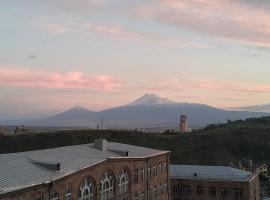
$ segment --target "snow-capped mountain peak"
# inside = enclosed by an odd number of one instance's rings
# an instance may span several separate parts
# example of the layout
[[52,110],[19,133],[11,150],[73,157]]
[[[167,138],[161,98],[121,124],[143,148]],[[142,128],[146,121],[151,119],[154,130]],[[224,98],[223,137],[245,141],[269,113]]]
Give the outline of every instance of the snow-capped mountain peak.
[[175,102],[169,99],[165,98],[163,98],[155,94],[151,93],[147,93],[130,104],[128,105],[152,105],[169,104],[174,104]]

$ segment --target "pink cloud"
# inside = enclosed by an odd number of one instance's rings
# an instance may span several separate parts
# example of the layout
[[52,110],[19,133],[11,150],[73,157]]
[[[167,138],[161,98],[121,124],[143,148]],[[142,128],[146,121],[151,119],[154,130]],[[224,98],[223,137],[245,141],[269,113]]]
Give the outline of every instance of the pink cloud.
[[228,83],[216,81],[205,81],[207,82],[202,82],[197,84],[198,87],[202,89],[216,90],[223,91],[239,92],[250,93],[270,93],[270,84],[258,84],[244,83],[238,82]]
[[201,48],[205,49],[214,48],[212,45],[197,41],[191,41],[180,39],[166,35],[162,35],[158,33],[146,33],[141,30],[131,30],[115,24],[104,24],[92,23],[82,20],[83,21],[70,20],[60,19],[61,23],[46,19],[48,20],[43,20],[38,22],[36,26],[48,32],[52,36],[59,36],[63,34],[71,33],[88,34],[95,35],[99,37],[107,38],[118,41],[141,42],[145,42],[157,45],[170,46],[175,46],[197,48]]
[[78,72],[58,73],[60,72],[51,72],[32,70],[18,69],[0,68],[0,85],[5,86],[25,87],[36,88],[62,89],[81,89],[103,91],[116,91],[120,86],[121,88],[121,83],[112,76],[110,75],[89,75]]
[[161,22],[190,30],[220,38],[235,40],[252,45],[270,47],[270,15],[269,11],[261,6],[256,6],[250,2],[230,0],[222,0],[218,1],[214,0],[159,0],[159,3],[151,4],[152,3],[147,4],[143,7],[139,7],[137,10],[137,14],[145,18],[153,19]]

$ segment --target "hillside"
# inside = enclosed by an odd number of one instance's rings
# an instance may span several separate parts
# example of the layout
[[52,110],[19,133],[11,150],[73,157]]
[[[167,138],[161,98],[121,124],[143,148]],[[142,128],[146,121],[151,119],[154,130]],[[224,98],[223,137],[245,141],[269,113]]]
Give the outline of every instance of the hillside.
[[237,163],[239,159],[246,158],[250,158],[259,163],[263,162],[270,163],[270,117],[249,119],[244,121],[240,120],[219,125],[211,125],[203,129],[187,135],[171,135],[149,134],[133,131],[113,131],[105,130],[101,131],[93,130],[86,130],[64,131],[49,133],[33,133],[21,135],[7,136],[0,136],[0,153],[14,152],[48,148],[62,146],[79,144],[92,142],[96,138],[106,138],[113,141],[126,143],[171,151],[171,162],[181,164],[210,164],[215,165],[228,164],[232,162]]

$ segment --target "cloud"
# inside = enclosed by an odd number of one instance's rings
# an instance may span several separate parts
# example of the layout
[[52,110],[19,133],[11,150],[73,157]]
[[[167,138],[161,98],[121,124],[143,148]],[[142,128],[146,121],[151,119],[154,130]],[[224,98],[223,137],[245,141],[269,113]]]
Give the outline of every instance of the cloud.
[[72,11],[80,13],[83,11],[84,12],[92,13],[90,12],[96,11],[106,6],[108,2],[109,1],[103,0],[75,0],[77,1],[71,0],[27,0],[27,1],[41,4],[50,6],[54,8],[55,7],[62,10],[69,11],[69,12]]
[[206,82],[201,82],[197,84],[198,88],[212,90],[227,91],[234,92],[253,93],[270,93],[270,84],[254,84],[250,83],[234,82],[228,82],[210,81],[204,81]]
[[208,90],[209,91],[215,91],[219,93],[223,93],[224,94],[228,92],[237,93],[250,94],[257,93],[261,93],[270,94],[270,84],[258,84],[241,82],[233,81],[228,81],[224,82],[216,80],[206,80],[202,81],[181,79],[175,78],[171,78],[171,79],[155,81],[145,83],[136,89],[147,92],[160,93],[164,94],[167,93],[177,92],[181,93],[186,92],[196,92]]
[[270,12],[262,6],[262,1],[259,3],[251,3],[251,1],[235,0],[159,0],[159,2],[153,2],[137,8],[136,11],[138,15],[147,19],[156,20],[163,23],[194,31],[219,38],[241,41],[245,44],[253,45],[257,46],[270,47]]
[[0,85],[5,86],[25,87],[34,88],[38,88],[61,89],[80,89],[101,91],[105,91],[112,92],[116,90],[121,87],[121,83],[112,76],[110,75],[88,75],[81,72],[70,72],[66,73],[52,72],[33,70],[20,69],[0,68]]
[[44,30],[52,36],[60,36],[64,34],[70,33],[89,34],[104,38],[109,38],[109,39],[118,41],[139,42],[148,43],[156,45],[161,45],[165,47],[168,46],[174,46],[196,48],[201,48],[205,49],[214,48],[212,45],[197,41],[182,40],[168,35],[164,35],[157,33],[146,33],[142,30],[137,30],[124,27],[117,24],[105,24],[90,22],[86,20],[74,20],[70,19],[66,20],[65,17],[61,16],[61,19],[52,21],[52,19],[41,20],[34,26]]

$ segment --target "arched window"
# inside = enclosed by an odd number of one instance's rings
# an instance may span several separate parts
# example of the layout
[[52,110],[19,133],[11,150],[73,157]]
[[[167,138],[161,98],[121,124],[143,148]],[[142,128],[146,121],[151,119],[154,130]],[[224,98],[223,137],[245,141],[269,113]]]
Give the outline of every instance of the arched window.
[[127,170],[122,169],[119,175],[118,180],[119,184],[118,182],[119,193],[120,195],[125,193],[128,192],[129,186],[128,188],[129,184],[129,174]]
[[86,178],[81,184],[79,190],[79,200],[95,200],[96,198],[95,199],[96,188],[94,180],[90,178]]
[[108,172],[106,172],[102,177],[100,183],[100,190],[101,200],[109,200],[113,199],[114,189],[113,191],[114,183],[114,179],[112,174]]

